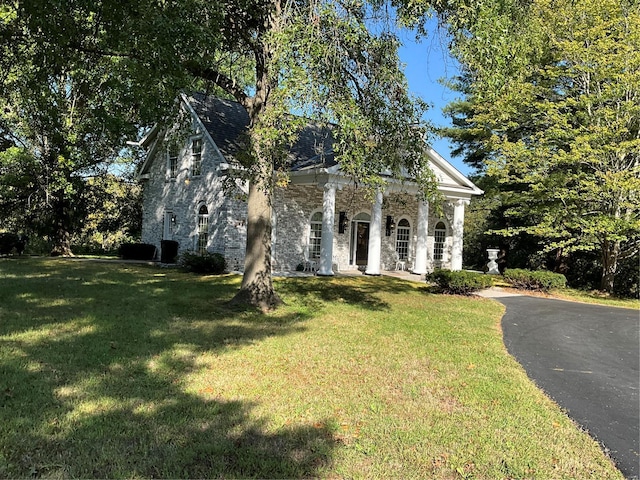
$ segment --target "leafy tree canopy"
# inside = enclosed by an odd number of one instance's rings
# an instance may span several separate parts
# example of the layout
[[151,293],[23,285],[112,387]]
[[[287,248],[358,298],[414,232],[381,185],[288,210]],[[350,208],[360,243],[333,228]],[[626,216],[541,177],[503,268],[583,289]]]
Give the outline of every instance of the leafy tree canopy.
[[566,0],[533,0],[515,8],[506,8],[507,2],[483,2],[487,12],[498,13],[492,28],[484,20],[484,9],[461,29],[455,39],[455,49],[467,72],[461,84],[467,94],[465,101],[451,107],[458,127],[449,131],[466,152],[473,165],[486,167],[489,174],[498,178],[506,189],[518,191],[519,203],[506,213],[529,220],[523,227],[501,230],[503,235],[513,235],[523,231],[546,239],[545,249],[565,252],[598,250],[602,259],[602,289],[612,291],[618,261],[637,254],[640,243],[640,48],[640,7],[634,2],[614,0],[573,2]]
[[[0,11],[2,111],[1,136],[9,143],[25,150],[41,166],[44,197],[52,198],[62,253],[66,252],[70,228],[69,213],[74,200],[73,176],[103,159],[131,133],[131,128],[162,117],[180,89],[202,88],[233,98],[245,106],[251,121],[243,163],[250,182],[248,206],[248,238],[244,280],[239,298],[266,309],[278,303],[270,278],[270,193],[278,166],[283,165],[287,150],[305,120],[333,123],[336,155],[343,170],[373,189],[383,186],[380,171],[411,172],[422,186],[426,198],[435,194],[435,181],[427,167],[424,140],[428,130],[421,120],[426,103],[409,96],[397,53],[399,43],[396,19],[386,2],[365,3],[358,0],[283,1],[225,0],[218,2],[199,0],[122,2],[113,0],[71,0],[52,3],[43,8],[40,2],[25,0],[4,5]],[[422,12],[411,14],[406,11],[401,18],[416,23]]]
[[134,59],[136,53],[133,47],[125,54],[116,53],[126,29],[119,29],[130,21],[135,12],[109,2],[62,2],[43,6],[41,2],[24,1],[3,4],[0,9],[0,143],[4,151],[3,171],[12,191],[7,199],[13,209],[20,208],[29,216],[37,216],[42,222],[36,230],[51,237],[54,243],[53,254],[71,255],[70,243],[73,232],[78,228],[77,205],[80,200],[83,176],[101,173],[106,165],[116,159],[126,140],[135,137],[138,125],[157,115],[160,106],[169,104],[167,98],[175,96],[176,86],[184,83],[171,75],[172,84],[161,80],[153,73],[162,66],[154,63],[152,55],[145,63]]

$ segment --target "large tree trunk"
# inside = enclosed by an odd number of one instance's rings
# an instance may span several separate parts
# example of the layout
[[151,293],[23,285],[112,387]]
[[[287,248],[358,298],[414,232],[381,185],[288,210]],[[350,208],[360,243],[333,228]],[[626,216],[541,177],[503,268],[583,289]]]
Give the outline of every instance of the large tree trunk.
[[615,276],[617,271],[617,265],[620,253],[620,248],[621,246],[619,241],[609,242],[608,241],[604,243],[602,254],[602,273],[600,289],[608,293],[613,293]]
[[263,25],[253,43],[253,51],[255,60],[256,84],[254,97],[248,98],[241,94],[239,99],[246,109],[250,119],[249,130],[252,164],[249,168],[251,175],[249,186],[247,222],[247,236],[242,287],[231,302],[235,304],[251,305],[260,308],[263,312],[272,310],[282,303],[273,288],[271,272],[272,201],[273,177],[273,160],[263,147],[271,142],[267,139],[262,138],[260,133],[255,133],[259,128],[268,106],[270,93],[277,80],[271,78],[269,70],[269,62],[272,54],[269,42],[265,42],[264,35],[273,29],[276,13],[280,11],[279,0],[270,3],[266,11]]
[[263,181],[257,180],[250,183],[248,201],[247,234],[246,250],[244,266],[244,273],[241,288],[232,301],[235,304],[246,304],[258,307],[264,312],[272,310],[282,303],[273,288],[271,273],[271,241],[272,223],[271,190],[269,185],[265,185]]
[[553,268],[552,272],[561,274],[566,275],[569,269],[568,264],[569,256],[564,254],[564,249],[560,248],[556,250],[556,254],[554,259]]
[[252,175],[249,185],[249,190],[247,204],[247,235],[243,279],[241,288],[232,301],[233,304],[249,305],[257,307],[264,312],[273,310],[282,303],[273,288],[271,269],[272,213],[272,191],[273,163],[263,152],[260,138],[256,135],[253,129],[260,121],[260,115],[264,113],[269,89],[267,81],[257,83],[260,88],[248,110],[251,120],[250,125],[253,163],[251,167]]
[[71,237],[70,226],[71,222],[69,201],[65,197],[64,191],[58,191],[53,206],[54,222],[53,243],[51,252],[51,256],[73,256],[71,248]]

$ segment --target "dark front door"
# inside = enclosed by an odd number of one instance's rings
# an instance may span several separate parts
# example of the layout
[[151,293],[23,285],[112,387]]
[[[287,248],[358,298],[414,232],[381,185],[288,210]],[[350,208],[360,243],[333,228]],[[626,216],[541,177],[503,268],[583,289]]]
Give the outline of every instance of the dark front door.
[[355,239],[356,247],[356,265],[367,265],[368,259],[369,228],[369,223],[365,223],[357,222],[356,225]]

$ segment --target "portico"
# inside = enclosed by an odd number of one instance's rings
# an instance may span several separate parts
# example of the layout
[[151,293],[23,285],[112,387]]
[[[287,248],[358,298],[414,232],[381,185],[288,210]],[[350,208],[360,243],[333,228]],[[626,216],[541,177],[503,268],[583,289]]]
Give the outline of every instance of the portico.
[[[321,210],[320,247],[312,261],[318,266],[316,274],[320,276],[333,276],[337,271],[359,269],[368,275],[380,275],[383,271],[395,269],[399,260],[404,262],[406,269],[415,275],[423,275],[438,267],[460,270],[462,266],[464,208],[469,199],[445,197],[442,217],[430,217],[429,202],[420,199],[416,186],[409,183],[400,185],[390,179],[388,187],[375,193],[372,200],[365,201],[365,195],[359,194],[353,184],[337,171],[307,171],[292,174],[288,198],[288,208],[296,190],[304,191],[307,196],[312,192],[322,193],[314,209],[312,198],[304,199],[307,207],[318,223]],[[436,225],[445,225],[445,238],[435,242],[434,231]],[[395,219],[403,219],[402,238],[395,233]],[[283,248],[279,247],[274,263],[283,265]],[[309,251],[309,247],[303,236],[301,243]],[[290,245],[285,251],[295,251],[295,245]],[[439,256],[433,253],[437,246]],[[314,241],[318,242],[316,229]],[[300,208],[305,209],[301,201]]]

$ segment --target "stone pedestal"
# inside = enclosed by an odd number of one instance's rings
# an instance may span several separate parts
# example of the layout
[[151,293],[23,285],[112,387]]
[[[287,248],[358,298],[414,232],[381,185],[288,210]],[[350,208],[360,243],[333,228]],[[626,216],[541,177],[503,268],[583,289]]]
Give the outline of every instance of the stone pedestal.
[[496,260],[498,256],[499,249],[495,249],[489,248],[487,251],[489,261],[487,264],[488,270],[487,274],[500,274]]

